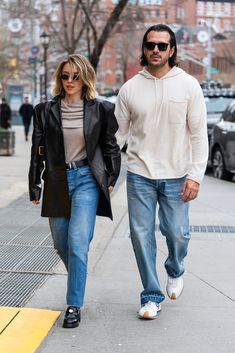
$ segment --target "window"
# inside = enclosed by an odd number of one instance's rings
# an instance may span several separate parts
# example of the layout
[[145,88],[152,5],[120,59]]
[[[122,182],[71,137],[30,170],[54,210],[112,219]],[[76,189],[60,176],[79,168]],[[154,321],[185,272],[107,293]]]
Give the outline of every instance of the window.
[[131,1],[133,5],[137,5],[137,2],[140,7],[141,6],[154,5],[156,6],[157,5],[162,5],[163,1],[161,0],[139,0],[138,2],[136,0],[134,1],[135,0],[130,0],[129,3],[130,5]]
[[202,1],[198,1],[197,4],[197,15],[203,15],[204,13],[204,2]]
[[222,4],[218,2],[216,2],[215,5],[215,10],[214,15],[217,16],[221,16],[222,12],[222,7],[221,6]]
[[235,113],[234,111],[231,117],[231,122],[234,123],[235,123]]
[[231,27],[231,25],[230,20],[224,20],[224,31],[230,31]]
[[230,16],[231,12],[231,4],[226,2],[224,4],[224,15],[226,16]]
[[180,19],[184,19],[185,17],[185,12],[183,8],[179,7],[177,9],[177,18]]
[[213,16],[213,9],[214,11],[213,4],[214,6],[213,2],[207,2],[207,16]]
[[235,101],[233,101],[223,114],[223,120],[226,121],[227,121],[235,123]]

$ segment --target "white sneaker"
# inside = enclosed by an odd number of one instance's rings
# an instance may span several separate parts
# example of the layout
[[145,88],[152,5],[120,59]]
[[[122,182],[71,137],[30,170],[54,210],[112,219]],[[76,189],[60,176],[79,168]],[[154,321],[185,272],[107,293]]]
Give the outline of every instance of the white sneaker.
[[139,313],[139,318],[144,319],[150,319],[148,320],[155,319],[157,316],[157,314],[160,310],[161,312],[161,304],[159,303],[160,304],[150,301],[149,301],[140,308]]
[[175,300],[180,296],[183,290],[183,286],[184,286],[183,282],[183,278],[182,276],[177,278],[173,278],[169,276],[168,275],[168,279],[166,289],[168,295],[170,299]]

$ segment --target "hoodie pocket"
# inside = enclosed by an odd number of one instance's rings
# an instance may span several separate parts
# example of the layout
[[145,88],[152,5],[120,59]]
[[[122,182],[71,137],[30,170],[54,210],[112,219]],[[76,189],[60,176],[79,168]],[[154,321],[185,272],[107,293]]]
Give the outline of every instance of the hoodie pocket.
[[170,99],[169,102],[169,107],[168,122],[171,124],[186,124],[187,108],[187,101],[179,100],[174,100]]

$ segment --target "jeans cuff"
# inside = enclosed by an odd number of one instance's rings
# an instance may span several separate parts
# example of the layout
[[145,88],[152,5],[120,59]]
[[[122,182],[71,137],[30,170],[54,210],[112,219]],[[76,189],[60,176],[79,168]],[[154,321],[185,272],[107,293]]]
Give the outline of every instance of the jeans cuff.
[[159,304],[160,303],[165,299],[165,297],[162,293],[162,295],[149,294],[150,295],[141,295],[141,305],[143,305],[147,303],[149,301],[151,301]]

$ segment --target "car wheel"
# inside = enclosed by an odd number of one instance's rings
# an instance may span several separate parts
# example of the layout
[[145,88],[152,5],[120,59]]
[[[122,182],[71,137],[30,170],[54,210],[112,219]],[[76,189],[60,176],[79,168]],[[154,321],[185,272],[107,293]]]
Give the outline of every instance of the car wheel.
[[228,180],[232,180],[233,176],[233,174],[226,170],[225,166],[224,159],[222,152],[220,148],[216,148],[216,149],[213,154],[212,164],[213,174],[214,177],[220,179]]

